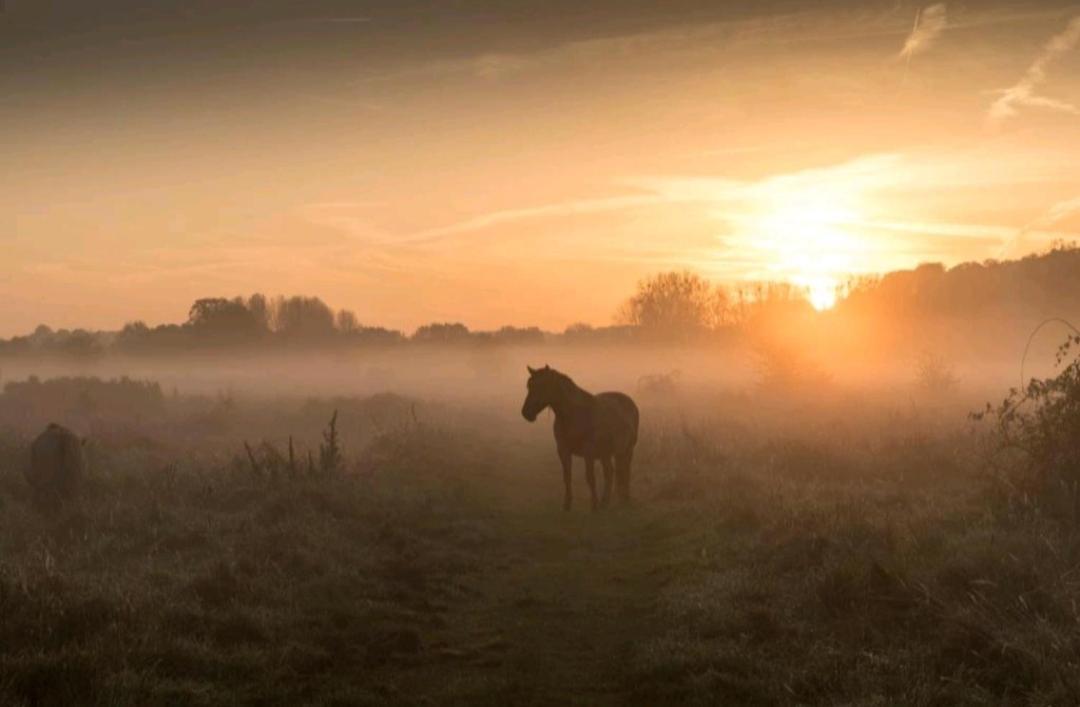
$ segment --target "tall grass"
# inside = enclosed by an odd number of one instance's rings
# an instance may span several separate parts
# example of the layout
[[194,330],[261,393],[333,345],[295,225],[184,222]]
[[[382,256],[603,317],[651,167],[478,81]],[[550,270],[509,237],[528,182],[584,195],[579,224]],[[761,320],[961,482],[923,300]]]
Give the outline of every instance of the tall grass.
[[[937,399],[924,407],[817,387],[708,392],[681,383],[641,394],[643,428],[634,475],[634,507],[599,514],[560,512],[560,479],[549,431],[466,401],[438,404],[395,397],[272,402],[232,399],[225,414],[216,399],[167,398],[157,421],[100,416],[99,428],[125,431],[95,438],[86,493],[54,514],[36,511],[18,467],[28,436],[19,430],[0,433],[0,703],[129,705],[170,704],[666,703],[717,704],[1074,704],[1080,701],[1079,543],[1072,523],[1049,512],[1004,513],[987,463],[1027,475],[1029,461],[997,456],[993,437],[978,434]],[[327,445],[336,447],[336,473],[318,473]],[[208,426],[206,415],[226,415],[223,427]]]

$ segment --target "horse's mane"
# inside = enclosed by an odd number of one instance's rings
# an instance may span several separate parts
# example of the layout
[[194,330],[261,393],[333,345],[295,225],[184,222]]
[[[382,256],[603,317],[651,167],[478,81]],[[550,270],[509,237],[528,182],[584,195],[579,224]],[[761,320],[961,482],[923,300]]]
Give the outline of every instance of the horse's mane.
[[550,375],[552,375],[558,383],[559,387],[564,391],[568,398],[592,398],[592,394],[579,386],[567,375],[553,368],[549,368]]

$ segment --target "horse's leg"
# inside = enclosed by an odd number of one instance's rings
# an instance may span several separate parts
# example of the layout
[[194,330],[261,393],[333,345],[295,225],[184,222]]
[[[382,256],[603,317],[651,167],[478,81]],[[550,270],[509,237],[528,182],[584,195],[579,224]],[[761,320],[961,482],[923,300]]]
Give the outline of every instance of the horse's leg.
[[603,467],[604,477],[604,487],[601,505],[606,508],[609,504],[612,485],[612,481],[614,476],[614,468],[611,456],[601,456],[601,462]]
[[633,449],[631,448],[615,456],[617,491],[620,501],[624,503],[628,502],[630,497],[630,486],[631,466],[633,455]]
[[564,495],[564,510],[568,511],[571,509],[572,499],[571,469],[572,465],[572,456],[570,452],[559,448],[558,453],[562,465],[564,485],[565,490]]
[[595,475],[594,470],[595,458],[588,455],[585,459],[586,479],[590,490],[591,498],[591,508],[595,511],[598,506],[598,499],[596,490]]

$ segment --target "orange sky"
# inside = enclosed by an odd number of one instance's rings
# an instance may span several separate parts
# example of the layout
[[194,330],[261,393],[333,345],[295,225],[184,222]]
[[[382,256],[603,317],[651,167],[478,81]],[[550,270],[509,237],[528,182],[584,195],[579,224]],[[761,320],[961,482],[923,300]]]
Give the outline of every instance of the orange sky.
[[473,328],[535,324],[557,330],[576,320],[605,324],[639,278],[659,270],[686,267],[718,280],[787,279],[824,292],[846,275],[914,266],[919,262],[1015,257],[1080,232],[1080,10],[1056,3],[759,2],[733,9],[714,2],[675,0],[660,10],[646,2],[522,2],[511,9],[498,2],[271,2],[242,10],[208,2],[177,3],[174,11],[132,2],[105,2],[89,14],[73,2],[16,0],[0,18],[0,160],[5,178],[0,194],[0,335],[26,332],[42,321],[56,327],[117,328],[129,320],[182,321],[193,298],[254,292],[314,294],[357,312],[363,322],[409,329],[432,320],[463,321]]

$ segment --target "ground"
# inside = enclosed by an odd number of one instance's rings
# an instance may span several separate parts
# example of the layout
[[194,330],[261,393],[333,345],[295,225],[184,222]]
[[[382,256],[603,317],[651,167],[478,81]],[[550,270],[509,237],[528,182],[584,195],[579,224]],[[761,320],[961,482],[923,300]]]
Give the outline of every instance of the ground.
[[575,509],[561,511],[561,475],[548,432],[524,426],[484,429],[451,416],[430,421],[413,417],[352,447],[342,468],[331,473],[252,469],[243,453],[194,460],[125,445],[96,454],[92,478],[80,497],[59,508],[37,508],[12,463],[0,471],[0,703],[33,705],[392,704],[1072,704],[1080,694],[1080,616],[1077,611],[1080,540],[1059,522],[1000,511],[989,498],[963,434],[926,434],[889,418],[892,435],[854,444],[833,424],[826,437],[795,439],[777,431],[753,439],[743,428],[693,428],[677,420],[643,434],[631,506],[591,512],[580,462],[575,473]]

